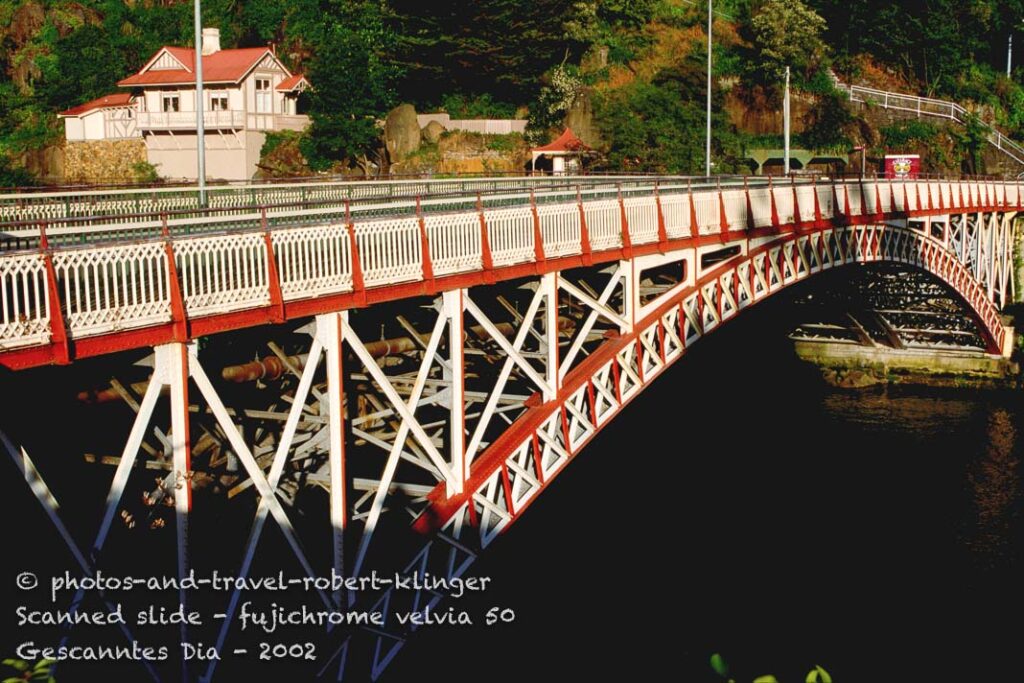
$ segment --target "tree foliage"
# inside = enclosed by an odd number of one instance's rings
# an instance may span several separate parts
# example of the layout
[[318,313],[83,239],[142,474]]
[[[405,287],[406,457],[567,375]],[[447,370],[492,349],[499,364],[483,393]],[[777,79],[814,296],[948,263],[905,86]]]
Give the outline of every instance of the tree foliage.
[[566,24],[577,17],[579,9],[575,0],[414,0],[389,0],[390,18],[396,41],[393,47],[394,59],[405,69],[406,76],[399,85],[401,96],[408,101],[428,102],[445,93],[478,94],[488,92],[502,94],[498,99],[521,103],[529,102],[539,89],[541,76],[556,63],[577,59],[584,48],[581,38],[566,33]]
[[[595,102],[596,116],[603,137],[609,141],[608,162],[614,170],[689,174],[703,171],[705,156],[705,110],[702,99],[685,96],[701,90],[701,73],[693,67],[659,73],[651,82],[638,80],[625,87],[602,94]],[[712,156],[715,174],[733,172],[740,168],[741,142],[722,111],[717,108],[713,112]]]
[[759,76],[762,83],[777,83],[782,80],[787,66],[797,78],[809,79],[821,65],[826,53],[826,46],[822,38],[825,27],[825,20],[800,0],[766,0],[751,17],[750,26],[755,52],[752,69]]
[[384,22],[381,3],[374,0],[332,0],[329,4],[327,18],[317,41],[317,50],[309,69],[309,79],[315,86],[310,95],[310,113],[312,124],[308,140],[303,149],[313,169],[322,171],[336,161],[364,159],[375,146],[380,134],[377,122],[395,101],[394,82],[399,70],[384,59],[384,50],[395,38]]

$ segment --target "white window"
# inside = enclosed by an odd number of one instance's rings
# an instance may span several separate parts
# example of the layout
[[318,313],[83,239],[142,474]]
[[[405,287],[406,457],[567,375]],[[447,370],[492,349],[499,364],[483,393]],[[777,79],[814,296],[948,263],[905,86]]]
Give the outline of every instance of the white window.
[[256,109],[257,113],[272,113],[271,82],[269,78],[255,78],[256,98]]
[[175,94],[166,93],[162,95],[162,112],[180,112],[180,106],[179,95],[175,93]]
[[228,93],[225,91],[210,91],[210,104],[209,109],[212,111],[228,111]]
[[142,112],[146,112],[146,98],[145,94],[144,94],[137,97],[133,98],[133,102],[137,104],[138,111]]

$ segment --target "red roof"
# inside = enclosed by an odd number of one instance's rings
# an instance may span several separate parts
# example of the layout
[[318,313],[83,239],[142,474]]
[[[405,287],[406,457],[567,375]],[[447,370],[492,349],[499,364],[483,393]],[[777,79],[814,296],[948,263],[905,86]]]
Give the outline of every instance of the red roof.
[[[203,77],[204,83],[237,83],[267,54],[272,54],[268,47],[254,48],[226,49],[202,57]],[[195,82],[194,65],[194,50],[190,48],[167,46],[160,50],[165,50],[184,65],[184,69],[143,70],[118,82],[119,86],[129,86],[187,84]]]
[[277,91],[288,92],[296,89],[300,83],[305,82],[308,87],[308,82],[303,75],[297,74],[284,79],[276,88]]
[[562,134],[557,139],[546,145],[532,149],[533,152],[574,152],[591,150],[573,132],[570,128],[566,128]]
[[118,107],[130,105],[131,93],[114,93],[93,100],[62,112],[57,116],[79,116],[93,110],[108,107]]

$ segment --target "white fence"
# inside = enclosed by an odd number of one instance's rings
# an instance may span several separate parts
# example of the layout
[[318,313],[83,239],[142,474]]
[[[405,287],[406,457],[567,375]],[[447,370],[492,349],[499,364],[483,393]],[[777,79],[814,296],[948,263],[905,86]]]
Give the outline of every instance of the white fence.
[[452,119],[448,113],[438,113],[436,114],[421,114],[417,115],[418,126],[422,129],[433,121],[440,123],[448,131],[461,131],[493,135],[517,133],[524,134],[528,121],[524,119]]

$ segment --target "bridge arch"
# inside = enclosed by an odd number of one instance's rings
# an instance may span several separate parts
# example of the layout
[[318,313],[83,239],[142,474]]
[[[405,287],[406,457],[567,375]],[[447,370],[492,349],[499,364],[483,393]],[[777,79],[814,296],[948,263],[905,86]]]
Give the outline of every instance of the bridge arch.
[[[475,557],[516,520],[594,435],[694,344],[769,296],[819,273],[857,263],[888,261],[924,268],[952,286],[976,312],[993,350],[1007,351],[1013,334],[1002,325],[996,303],[1005,301],[1012,260],[1011,217],[1023,204],[1017,184],[937,181],[761,184],[725,180],[694,187],[693,180],[667,180],[621,188],[618,183],[499,195],[437,199],[435,213],[423,202],[396,201],[353,219],[348,207],[286,214],[276,226],[269,215],[188,218],[176,227],[163,218],[163,238],[49,248],[46,231],[26,230],[18,239],[35,239],[32,250],[0,255],[0,293],[23,313],[0,325],[0,364],[25,368],[132,348],[156,347],[154,369],[114,482],[124,484],[161,390],[170,391],[172,432],[188,431],[188,386],[197,388],[262,501],[260,526],[269,514],[289,534],[288,513],[275,495],[318,365],[326,365],[326,386],[319,400],[318,452],[327,455],[319,484],[329,490],[335,563],[359,566],[369,540],[345,553],[344,529],[361,523],[367,540],[393,487],[393,462],[406,456],[405,441],[417,444],[412,456],[437,477],[434,487],[405,488],[424,502],[413,527],[428,539],[404,571],[440,566],[453,576],[465,573]],[[310,351],[300,360],[278,359],[299,381],[281,440],[262,464],[206,373],[192,340],[216,332],[309,318]],[[470,317],[503,355],[501,374],[513,365],[538,388],[517,418],[491,443],[466,430],[468,389],[464,372]],[[349,311],[427,295],[437,302],[432,331],[413,340],[426,359],[410,381],[398,384],[351,325]],[[379,388],[383,400],[370,417],[395,423],[387,441],[377,439],[390,458],[377,480],[358,482],[356,501],[347,498],[344,403],[341,345],[351,350],[365,382]],[[560,366],[559,301],[565,298],[615,328],[593,352]],[[522,320],[543,320],[538,330],[524,323],[503,326],[492,320],[478,288],[491,283],[529,279],[534,293]],[[562,275],[574,269],[612,268],[611,278],[625,291],[622,308],[611,309],[604,294],[586,290]],[[137,263],[160,273],[153,298],[118,306],[116,295]],[[644,268],[683,262],[679,281],[651,300],[640,299],[638,282]],[[429,400],[449,411],[443,440],[416,413]],[[175,441],[172,467],[189,491],[190,443]],[[394,655],[394,641],[371,637],[372,669],[379,670]],[[175,497],[176,523],[187,525],[189,495]],[[540,365],[532,366],[522,342],[534,332]],[[34,469],[24,453],[7,448],[27,479]],[[81,295],[75,286],[84,283],[114,299]],[[120,498],[114,486],[104,520],[105,530]],[[114,231],[153,230],[152,224],[115,225]],[[210,224],[222,228],[195,235],[186,230]],[[81,236],[62,224],[62,240]],[[428,378],[440,389],[424,397]]]

